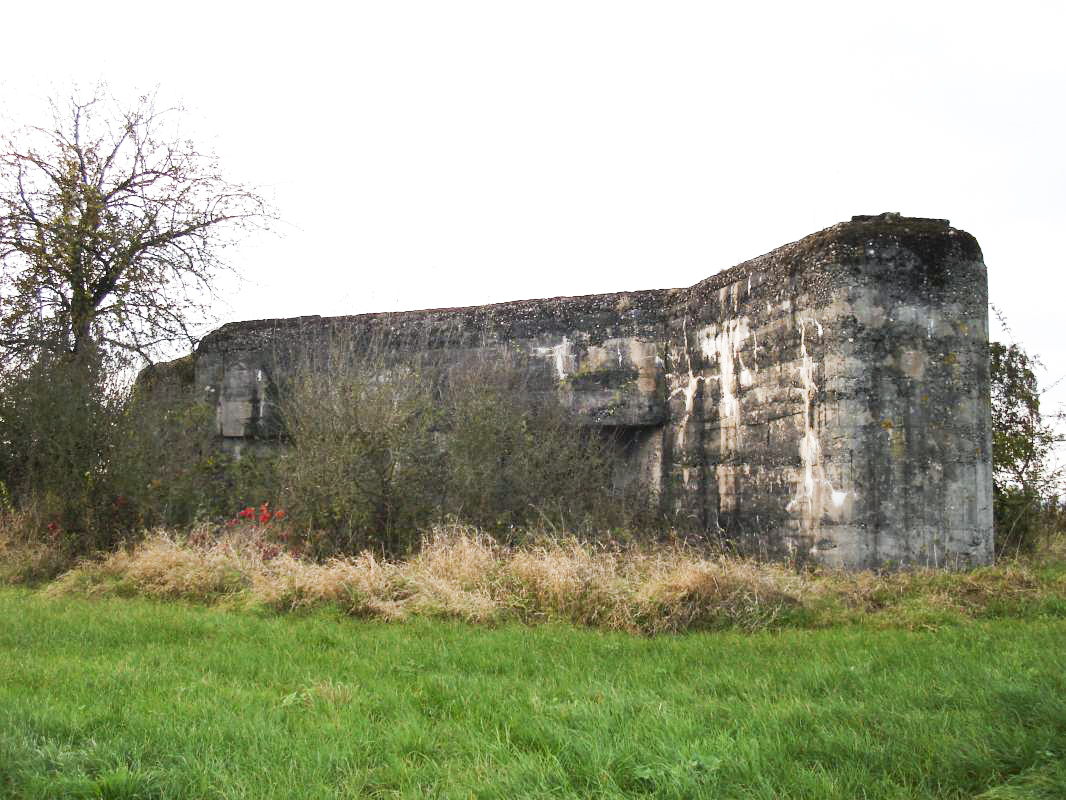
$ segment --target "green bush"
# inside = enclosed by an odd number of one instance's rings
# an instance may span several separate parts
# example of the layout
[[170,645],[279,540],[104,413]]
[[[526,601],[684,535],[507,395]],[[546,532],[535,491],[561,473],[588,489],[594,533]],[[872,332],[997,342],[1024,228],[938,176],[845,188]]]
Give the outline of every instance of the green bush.
[[123,405],[123,394],[108,383],[101,365],[90,358],[76,359],[65,353],[55,354],[45,352],[30,363],[11,365],[0,376],[0,476],[13,506],[25,512],[21,517],[26,525],[39,527],[41,535],[60,536],[65,546],[79,552],[111,546],[125,534],[122,509],[111,481],[110,460],[115,441],[115,426]]
[[135,390],[125,404],[116,425],[115,445],[110,465],[115,484],[140,526],[188,524],[209,509],[213,511],[214,482],[207,473],[211,464],[212,448],[209,409],[203,404],[194,404],[187,398],[170,396],[162,397]]
[[994,341],[989,344],[993,435],[993,468],[995,540],[997,555],[1033,554],[1042,535],[1047,535],[1055,528],[1061,530],[1061,512],[1059,498],[1063,475],[1062,468],[1054,465],[1054,451],[1063,441],[1063,436],[1044,420],[1040,408],[1041,395],[1035,370],[1040,364],[1016,344],[1006,345]]
[[338,361],[327,377],[309,367],[300,371],[289,387],[280,405],[289,446],[280,458],[280,470],[283,475],[282,502],[295,521],[313,534],[311,544],[319,555],[375,549],[391,554],[405,553],[418,541],[419,531],[429,523],[439,507],[443,484],[443,460],[435,435],[439,413],[429,380],[417,367],[384,364],[380,359]]

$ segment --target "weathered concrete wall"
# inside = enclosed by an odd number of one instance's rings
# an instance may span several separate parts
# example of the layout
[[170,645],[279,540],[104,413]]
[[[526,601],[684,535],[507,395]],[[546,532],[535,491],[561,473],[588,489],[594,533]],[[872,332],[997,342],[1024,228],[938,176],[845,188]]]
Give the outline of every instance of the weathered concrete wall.
[[720,273],[690,288],[516,302],[481,307],[335,318],[314,317],[229,324],[206,337],[194,354],[196,387],[218,407],[219,435],[241,443],[269,433],[277,418],[270,404],[276,382],[292,371],[296,352],[324,351],[336,336],[382,342],[399,358],[416,353],[446,364],[518,352],[534,365],[537,383],[592,423],[617,429],[631,461],[631,471],[655,491],[661,504],[692,529],[722,533],[765,555],[805,557],[845,567],[920,564],[962,566],[989,562],[992,556],[991,458],[986,273],[975,239],[942,221],[884,216],[857,217]]

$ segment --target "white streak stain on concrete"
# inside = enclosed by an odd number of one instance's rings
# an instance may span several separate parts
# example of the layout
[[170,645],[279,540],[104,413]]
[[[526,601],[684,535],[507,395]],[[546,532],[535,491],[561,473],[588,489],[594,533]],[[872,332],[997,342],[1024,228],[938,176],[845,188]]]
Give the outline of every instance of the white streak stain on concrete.
[[558,380],[563,381],[568,375],[567,369],[572,367],[573,358],[571,342],[564,336],[561,343],[553,347],[533,347],[533,354],[539,357],[550,358],[553,362]]
[[790,512],[805,506],[807,514],[807,527],[812,530],[818,527],[822,513],[825,495],[819,490],[828,489],[828,498],[835,510],[842,510],[850,492],[837,490],[825,475],[817,426],[812,420],[812,403],[818,389],[814,380],[815,364],[806,347],[806,330],[808,325],[813,325],[820,338],[824,331],[817,319],[799,319],[801,338],[800,349],[801,361],[799,376],[802,386],[804,432],[799,444],[799,452],[802,464],[802,474],[794,496],[785,508]]
[[685,444],[685,436],[688,423],[694,410],[694,399],[698,388],[705,379],[703,375],[696,375],[690,370],[685,383],[672,390],[670,394],[671,398],[679,394],[683,395],[685,399],[685,412],[678,429],[677,438],[678,449],[683,452]]
[[[713,324],[703,330],[700,339],[701,352],[708,361],[717,360],[719,369],[719,384],[721,396],[719,408],[719,418],[732,420],[735,436],[739,439],[740,402],[737,393],[737,380],[736,365],[738,361],[741,366],[741,380],[743,385],[743,373],[746,369],[740,357],[740,351],[749,337],[749,321],[747,317],[725,321],[720,332]],[[726,445],[724,429],[722,446]],[[747,380],[750,385],[750,372]]]
[[[688,374],[668,374],[667,378],[671,387],[670,398],[680,395],[685,399],[684,413],[679,425],[676,439],[678,450],[683,452],[686,441],[687,426],[695,409],[695,399],[699,388],[709,380],[719,380],[720,397],[718,410],[721,454],[739,449],[741,444],[741,412],[738,388],[750,386],[753,382],[753,371],[757,373],[757,347],[753,348],[752,367],[745,365],[741,352],[749,338],[755,339],[750,330],[750,320],[746,317],[727,320],[721,328],[712,323],[700,330],[695,339],[706,366],[717,361],[717,374],[705,375],[701,369],[698,375],[692,365],[692,355],[687,336],[687,320],[683,320],[683,335]],[[687,484],[687,472],[682,472]]]
[[[817,434],[812,424],[810,411],[812,398],[818,387],[813,380],[814,368],[813,360],[806,349],[806,325],[813,320],[800,319],[799,324],[801,335],[801,344],[800,348],[801,360],[799,375],[802,385],[804,436],[800,439],[799,452],[803,466],[802,477],[796,494],[785,508],[790,512],[805,503],[810,516],[814,517],[815,482],[814,471],[820,460],[820,446]],[[818,325],[819,335],[822,328]]]

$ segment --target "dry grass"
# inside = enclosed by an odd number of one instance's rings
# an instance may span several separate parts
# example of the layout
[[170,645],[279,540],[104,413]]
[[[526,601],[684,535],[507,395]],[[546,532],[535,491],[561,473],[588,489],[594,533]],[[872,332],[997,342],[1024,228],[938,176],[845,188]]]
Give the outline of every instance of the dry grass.
[[788,624],[818,626],[872,617],[889,626],[921,627],[993,613],[1010,613],[1042,604],[1066,610],[1066,570],[1040,570],[1019,562],[958,573],[919,570],[890,573],[805,571],[733,558],[707,556],[681,546],[654,548],[605,548],[565,539],[510,550],[472,527],[455,524],[435,528],[414,558],[404,562],[383,561],[370,553],[318,563],[271,551],[239,534],[209,535],[204,529],[180,540],[158,531],[130,550],[78,565],[48,587],[50,595],[124,593],[198,601],[252,603],[283,611],[329,606],[357,616],[399,620],[415,615],[458,618],[479,623],[561,620],[584,625],[649,634],[711,628],[761,629]]
[[972,614],[996,605],[1011,606],[1036,602],[1049,595],[1066,598],[1066,573],[1059,569],[1045,576],[1032,563],[1009,561],[998,565],[957,572],[927,569],[881,573],[866,571],[850,573],[827,573],[813,588],[822,594],[837,597],[849,608],[867,613],[872,613],[919,601],[961,613]]
[[675,631],[693,628],[728,626],[751,630],[772,626],[783,615],[800,607],[804,596],[809,590],[808,578],[777,565],[759,564],[749,560],[724,560],[718,561],[678,559],[672,562],[668,559],[641,586],[637,598],[640,603],[644,628],[653,631]]

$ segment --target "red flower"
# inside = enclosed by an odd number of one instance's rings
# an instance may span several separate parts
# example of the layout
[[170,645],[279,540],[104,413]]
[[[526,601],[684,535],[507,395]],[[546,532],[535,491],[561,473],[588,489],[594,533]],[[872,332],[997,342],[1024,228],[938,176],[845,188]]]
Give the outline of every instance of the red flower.
[[250,519],[254,519],[256,511],[253,507],[247,507],[237,514],[239,518]]
[[52,521],[54,522],[50,522],[47,526],[47,529],[52,532],[54,532],[58,530],[58,526],[56,522]]
[[274,520],[280,520],[285,518],[286,514],[285,510],[278,510],[274,512]]

